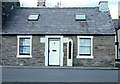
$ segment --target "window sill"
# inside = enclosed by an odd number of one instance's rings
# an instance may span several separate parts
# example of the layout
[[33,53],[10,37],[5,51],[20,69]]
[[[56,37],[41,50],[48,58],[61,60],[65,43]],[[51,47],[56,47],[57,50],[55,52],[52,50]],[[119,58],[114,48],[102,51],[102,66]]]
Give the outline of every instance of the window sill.
[[32,58],[32,55],[17,55],[17,58]]
[[76,58],[87,59],[93,59],[93,56],[76,56]]

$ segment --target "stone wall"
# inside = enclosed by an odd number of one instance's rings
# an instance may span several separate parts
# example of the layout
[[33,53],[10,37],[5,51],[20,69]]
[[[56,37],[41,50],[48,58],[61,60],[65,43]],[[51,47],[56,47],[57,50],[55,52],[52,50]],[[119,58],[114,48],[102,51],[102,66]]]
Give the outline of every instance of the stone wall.
[[14,65],[12,66],[17,65],[17,60],[16,56],[17,52],[17,37],[15,36],[2,36],[2,65]]
[[63,58],[63,65],[66,66],[67,66],[67,43],[64,43],[63,46],[64,57]]
[[[74,58],[73,59],[73,66],[78,66],[83,67],[83,66],[87,67],[87,66],[91,67],[95,66],[100,67],[114,67],[115,59],[114,61],[115,57],[115,49],[114,44],[115,44],[114,40],[114,36],[94,36],[93,40],[94,44],[93,46],[94,52],[93,50],[94,59],[84,59],[76,58],[77,54],[77,36],[63,36],[66,38],[71,38],[73,41],[74,52],[73,53]],[[39,36],[35,35],[37,36],[33,36],[32,45],[32,56],[34,57],[30,58],[16,58],[17,52],[17,36],[3,36],[2,41],[2,65],[7,66],[5,65],[20,66],[18,65],[23,64],[25,66],[45,66],[45,58],[44,53],[45,49],[45,45],[44,43],[40,43],[40,38],[45,36]],[[67,64],[67,45],[68,44],[64,43],[63,52],[64,50],[64,63],[63,63],[65,67]]]
[[79,66],[83,67],[82,66],[86,67],[90,66],[88,67],[95,67],[93,66],[98,67],[114,67],[115,61],[115,43],[114,38],[115,40],[114,36],[94,36],[93,39],[93,53],[94,59],[86,59],[76,58],[77,54],[77,37],[75,36],[70,36],[68,37],[72,39],[74,43],[73,42],[74,48],[74,53],[73,57],[74,55],[73,60],[74,58],[73,66]]
[[18,58],[16,57],[17,53],[17,36],[3,36],[2,39],[2,64],[3,66],[8,65],[17,66],[21,65],[28,66],[44,66],[45,64],[44,59],[45,61],[44,52],[45,48],[45,44],[44,43],[40,43],[40,38],[43,36],[33,36],[32,45],[32,56],[34,57],[30,58]]

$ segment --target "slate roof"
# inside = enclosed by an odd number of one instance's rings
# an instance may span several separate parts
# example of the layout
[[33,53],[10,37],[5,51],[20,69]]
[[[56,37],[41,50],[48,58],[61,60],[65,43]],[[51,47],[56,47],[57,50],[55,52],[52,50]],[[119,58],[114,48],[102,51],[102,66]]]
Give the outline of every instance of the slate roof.
[[114,28],[118,29],[118,19],[113,19],[113,22]]
[[[114,35],[115,33],[115,29],[113,25],[113,20],[112,22],[111,16],[109,11],[104,12],[100,12],[98,7],[82,7],[78,8],[79,7],[75,8],[17,8],[13,9],[5,25],[3,25],[3,30],[2,28],[3,34],[77,34],[75,35],[86,34],[92,35],[96,34],[109,35]],[[28,21],[28,15],[32,13],[40,13],[40,16],[38,21]],[[87,20],[85,21],[76,21],[75,18],[76,13],[84,13],[86,16]]]

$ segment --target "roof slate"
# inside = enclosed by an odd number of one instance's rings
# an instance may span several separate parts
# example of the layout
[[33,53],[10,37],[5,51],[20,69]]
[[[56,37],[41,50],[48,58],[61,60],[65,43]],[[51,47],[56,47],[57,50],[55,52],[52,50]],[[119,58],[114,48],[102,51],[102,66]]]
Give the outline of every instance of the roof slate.
[[[99,8],[97,7],[84,7],[80,8],[17,8],[13,9],[5,25],[3,25],[3,30],[2,28],[3,34],[80,34],[78,35],[83,34],[109,34],[111,35],[115,34],[115,29],[113,25],[113,20],[112,22],[111,16],[109,11],[103,12],[99,11]],[[40,15],[39,20],[37,21],[28,21],[28,15],[32,13],[39,13]],[[84,13],[86,16],[86,21],[76,21],[75,19],[75,15],[78,13]]]
[[118,29],[118,19],[113,19],[113,24],[116,29]]

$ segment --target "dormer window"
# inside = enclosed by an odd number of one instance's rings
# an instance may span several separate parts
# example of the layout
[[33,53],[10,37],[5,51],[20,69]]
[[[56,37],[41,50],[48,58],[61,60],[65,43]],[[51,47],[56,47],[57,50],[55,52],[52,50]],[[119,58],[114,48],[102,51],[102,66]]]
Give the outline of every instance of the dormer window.
[[86,17],[85,14],[76,14],[75,18],[77,22],[78,21],[86,21]]
[[37,21],[39,18],[40,14],[36,13],[32,14],[31,13],[28,17],[28,21]]

